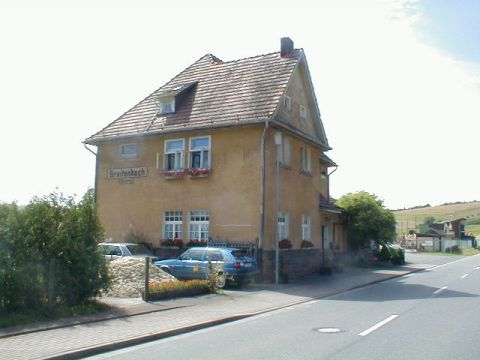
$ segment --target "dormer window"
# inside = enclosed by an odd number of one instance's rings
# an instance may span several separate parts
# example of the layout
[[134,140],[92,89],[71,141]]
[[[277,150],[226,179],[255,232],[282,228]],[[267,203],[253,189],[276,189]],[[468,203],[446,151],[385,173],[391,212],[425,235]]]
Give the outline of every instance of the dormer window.
[[175,99],[174,97],[170,97],[168,98],[160,98],[159,101],[159,108],[158,115],[173,113],[175,112]]

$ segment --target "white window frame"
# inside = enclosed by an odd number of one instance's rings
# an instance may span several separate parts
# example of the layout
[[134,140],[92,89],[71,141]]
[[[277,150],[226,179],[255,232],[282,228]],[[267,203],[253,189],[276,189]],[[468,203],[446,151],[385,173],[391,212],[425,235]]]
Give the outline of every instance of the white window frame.
[[[179,139],[171,139],[165,140],[164,145],[164,156],[163,169],[168,171],[175,170],[183,170],[184,168],[184,159],[185,143],[185,139],[181,138],[177,138]],[[181,150],[175,150],[167,151],[167,147],[168,143],[175,142],[177,141],[182,141],[183,146]],[[169,169],[167,168],[168,162],[168,156],[174,154],[175,156],[174,164],[174,168],[173,169]],[[177,158],[178,156],[179,160],[177,162]]]
[[301,167],[301,171],[309,173],[311,173],[312,170],[311,165],[311,149],[306,147],[301,147],[301,163],[300,161]]
[[307,108],[305,106],[301,105],[300,106],[300,118],[302,119],[306,119],[307,117]]
[[207,242],[209,238],[209,210],[194,210],[189,212],[189,241],[200,241]]
[[277,215],[277,241],[281,241],[285,239],[288,239],[289,235],[289,225],[288,227],[289,219],[289,214],[285,212],[279,211]]
[[158,113],[159,115],[173,113],[175,112],[175,98],[173,98],[168,100],[166,99],[162,99],[159,101],[160,105],[160,107]]
[[[189,168],[193,168],[192,164],[193,158],[193,153],[195,152],[199,152],[199,150],[201,154],[200,157],[200,167],[197,168],[206,168],[210,169],[211,167],[211,157],[212,139],[211,135],[207,135],[205,136],[201,136],[193,137],[189,138],[189,161],[188,166]],[[208,147],[204,147],[197,149],[192,149],[192,140],[199,139],[203,139],[205,138],[209,139],[208,140]],[[208,150],[208,166],[205,166],[204,162],[204,158],[203,153]]]
[[291,143],[289,138],[285,136],[284,137],[281,146],[281,157],[280,162],[285,165],[290,166],[291,164]]
[[292,107],[292,105],[291,98],[289,96],[285,95],[284,95],[283,99],[283,103],[284,107],[287,111],[291,111]]
[[301,231],[302,237],[302,241],[311,241],[311,216],[308,214],[303,214],[305,215],[302,215]]
[[[164,230],[163,232],[164,236],[164,240],[183,239],[183,215],[182,211],[166,211],[164,214]],[[180,236],[174,236],[178,234]]]
[[[121,144],[119,150],[119,154],[121,158],[134,158],[138,157],[139,150],[138,148],[138,144],[136,143],[129,143],[127,144]],[[124,150],[128,147],[134,147],[135,149],[134,153],[127,152]]]

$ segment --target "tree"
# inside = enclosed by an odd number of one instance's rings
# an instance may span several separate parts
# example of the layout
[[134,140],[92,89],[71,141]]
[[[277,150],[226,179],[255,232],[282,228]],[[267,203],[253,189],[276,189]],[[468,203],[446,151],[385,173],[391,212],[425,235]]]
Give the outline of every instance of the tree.
[[378,245],[394,239],[396,232],[396,222],[392,211],[385,208],[382,201],[377,196],[366,192],[362,191],[355,193],[350,193],[343,196],[337,201],[337,205],[345,210],[347,217],[347,228],[349,235],[350,246],[355,250],[367,246],[370,240],[374,240]]
[[424,223],[426,225],[431,226],[436,221],[435,217],[431,216],[429,216],[425,218]]

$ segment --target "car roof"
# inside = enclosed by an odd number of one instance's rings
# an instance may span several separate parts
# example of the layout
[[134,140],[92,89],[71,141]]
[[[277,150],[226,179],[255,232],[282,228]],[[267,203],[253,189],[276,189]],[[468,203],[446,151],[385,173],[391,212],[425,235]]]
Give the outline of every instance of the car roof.
[[202,250],[218,250],[231,251],[240,250],[236,248],[222,247],[191,247],[191,248],[187,250],[191,250],[193,249]]

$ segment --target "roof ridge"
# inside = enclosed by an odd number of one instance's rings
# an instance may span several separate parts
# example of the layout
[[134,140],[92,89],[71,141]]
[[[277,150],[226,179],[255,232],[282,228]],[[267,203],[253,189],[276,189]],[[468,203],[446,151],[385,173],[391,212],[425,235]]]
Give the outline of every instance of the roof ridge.
[[[264,57],[275,54],[280,54],[280,51],[277,51],[273,52],[262,54],[251,56],[246,57],[238,59],[223,61],[221,61],[223,65],[224,64],[238,62],[240,61],[252,59],[262,57]],[[305,52],[304,51],[303,48],[296,48],[298,49],[293,49],[293,51],[297,51],[301,53]]]

